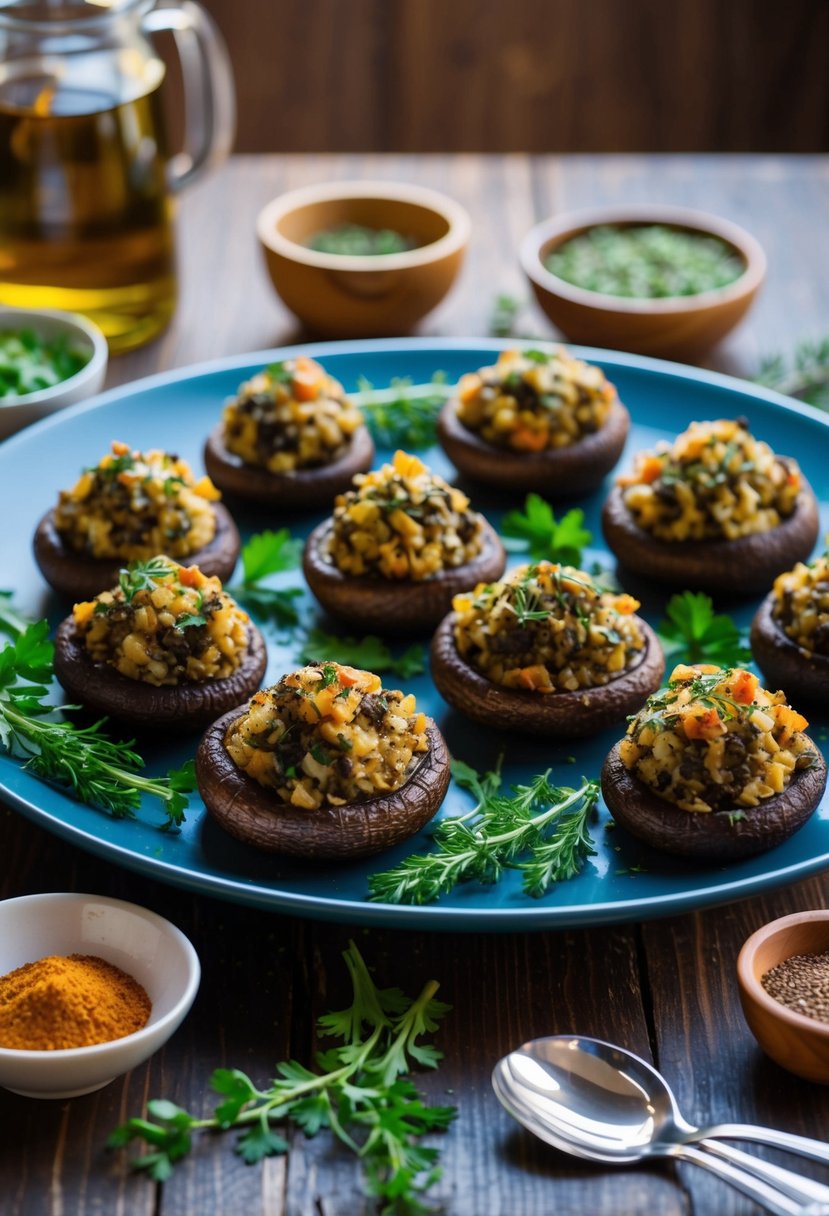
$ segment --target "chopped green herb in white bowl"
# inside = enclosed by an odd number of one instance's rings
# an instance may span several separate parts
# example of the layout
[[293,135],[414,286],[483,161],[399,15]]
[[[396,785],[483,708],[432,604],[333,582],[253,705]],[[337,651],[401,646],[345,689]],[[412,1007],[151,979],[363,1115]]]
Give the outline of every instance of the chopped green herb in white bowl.
[[106,341],[100,330],[82,316],[55,310],[30,310],[3,308],[0,312],[0,440],[67,405],[92,397],[102,388],[109,356]]

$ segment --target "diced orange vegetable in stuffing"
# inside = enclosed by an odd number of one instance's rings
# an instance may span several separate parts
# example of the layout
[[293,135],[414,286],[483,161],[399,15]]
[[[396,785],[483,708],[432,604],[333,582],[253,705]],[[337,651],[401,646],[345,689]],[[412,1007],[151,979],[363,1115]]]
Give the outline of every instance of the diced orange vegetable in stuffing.
[[774,717],[781,730],[777,737],[780,744],[785,746],[796,732],[804,730],[808,725],[808,721],[803,715],[786,705],[778,705],[769,709],[769,713]]
[[85,602],[80,602],[74,605],[73,610],[73,617],[76,623],[80,625],[84,623],[90,619],[94,613],[95,607],[95,601],[89,601]]
[[755,693],[759,683],[757,677],[745,670],[737,670],[728,684],[728,691],[733,700],[739,704],[749,705],[753,702]]
[[642,459],[637,469],[637,478],[639,482],[646,484],[650,484],[658,479],[662,471],[662,460],[656,456],[649,456]]
[[547,442],[547,433],[543,431],[533,431],[527,428],[519,428],[510,435],[510,445],[518,450],[529,451],[539,451],[545,449]]
[[727,728],[714,708],[705,709],[689,707],[691,711],[682,714],[681,721],[687,738],[703,740],[716,738],[725,733]]
[[520,685],[530,690],[552,690],[552,685],[549,673],[546,667],[542,665],[532,665],[519,670],[518,674]]
[[197,566],[193,565],[186,568],[180,568],[179,575],[179,580],[182,586],[189,587],[198,587],[202,581],[202,576],[200,571]]
[[615,604],[616,610],[621,614],[626,615],[634,613],[640,606],[640,602],[626,592],[617,596]]

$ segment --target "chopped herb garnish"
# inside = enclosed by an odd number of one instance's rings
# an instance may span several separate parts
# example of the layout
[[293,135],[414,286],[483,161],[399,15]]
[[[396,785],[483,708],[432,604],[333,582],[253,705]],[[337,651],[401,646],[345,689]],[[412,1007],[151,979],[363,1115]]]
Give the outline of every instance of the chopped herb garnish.
[[592,542],[592,534],[583,527],[584,513],[579,507],[571,509],[558,521],[551,505],[538,494],[532,493],[525,498],[524,512],[513,510],[504,517],[501,531],[505,537],[520,541],[520,545],[507,543],[507,548],[528,550],[531,557],[579,567],[582,561],[583,548]]
[[388,389],[376,389],[366,378],[360,378],[357,392],[351,393],[350,398],[363,412],[368,427],[378,446],[394,449],[416,450],[431,446],[435,441],[435,423],[442,406],[455,389],[445,383],[445,373],[435,372],[430,383],[413,385],[409,379],[394,379]]
[[426,663],[424,647],[420,643],[411,644],[400,656],[395,657],[385,642],[372,634],[359,639],[352,637],[341,637],[313,627],[308,634],[299,653],[299,658],[305,663],[328,660],[377,673],[392,672],[404,680],[424,672]]
[[711,597],[701,592],[684,591],[671,597],[666,606],[666,618],[658,625],[658,633],[667,658],[674,660],[679,657],[688,664],[712,663],[722,667],[740,666],[751,661],[752,654],[745,637],[731,617],[725,614],[715,614]]
[[91,354],[73,345],[62,335],[50,340],[29,329],[0,331],[0,398],[23,396],[57,385],[73,376],[89,362]]
[[241,551],[243,575],[241,582],[232,585],[227,589],[237,600],[283,627],[291,627],[300,623],[296,601],[304,594],[300,587],[269,587],[261,585],[262,580],[272,575],[297,569],[303,542],[292,537],[287,527],[277,531],[268,530],[252,535]]

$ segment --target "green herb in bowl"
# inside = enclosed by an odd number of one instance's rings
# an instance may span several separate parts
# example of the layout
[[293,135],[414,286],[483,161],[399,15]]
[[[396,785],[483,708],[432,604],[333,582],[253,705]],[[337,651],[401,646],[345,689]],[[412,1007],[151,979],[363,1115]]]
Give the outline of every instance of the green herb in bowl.
[[613,296],[643,299],[690,296],[717,289],[737,280],[745,271],[745,264],[731,245],[716,236],[660,224],[633,224],[628,226],[598,225],[563,242],[544,258],[544,267],[560,279],[587,290]]
[[408,251],[416,247],[417,243],[414,239],[392,229],[377,229],[357,224],[345,223],[332,228],[321,230],[311,235],[304,243],[312,250],[324,253],[349,256],[373,256],[394,254]]
[[0,331],[0,398],[24,396],[51,387],[72,377],[89,362],[90,353],[71,345],[63,335],[48,340],[30,329]]

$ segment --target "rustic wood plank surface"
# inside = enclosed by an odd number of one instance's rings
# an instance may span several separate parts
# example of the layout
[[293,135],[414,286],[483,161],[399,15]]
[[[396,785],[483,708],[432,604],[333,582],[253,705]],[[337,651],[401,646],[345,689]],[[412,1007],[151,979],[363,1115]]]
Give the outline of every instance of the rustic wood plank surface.
[[[494,1060],[531,1036],[572,1030],[612,1039],[652,1059],[665,1071],[691,1121],[754,1120],[829,1140],[829,1091],[792,1078],[759,1053],[739,1010],[734,964],[740,944],[757,925],[791,910],[825,905],[827,881],[815,878],[764,897],[694,915],[613,928],[503,935],[416,934],[301,921],[199,897],[99,862],[7,810],[0,810],[1,896],[52,890],[94,891],[134,900],[167,915],[191,937],[202,959],[204,980],[193,1012],[165,1049],[139,1070],[93,1095],[66,1102],[36,1102],[1,1092],[0,1213],[4,1216],[236,1216],[368,1216],[355,1163],[324,1139],[295,1138],[289,1156],[250,1168],[235,1157],[227,1140],[204,1139],[163,1188],[126,1172],[123,1157],[104,1150],[106,1134],[153,1095],[165,1094],[189,1109],[208,1109],[205,1080],[216,1065],[239,1066],[264,1083],[279,1058],[311,1058],[314,1018],[345,996],[339,953],[353,934],[381,982],[413,988],[432,977],[442,980],[441,995],[455,1007],[439,1036],[447,1059],[422,1085],[435,1100],[457,1103],[460,1118],[442,1140],[445,1174],[434,1194],[454,1216],[620,1216],[750,1216],[755,1206],[698,1170],[663,1167],[617,1171],[578,1165],[534,1141],[515,1126],[491,1094],[489,1075]],[[790,350],[797,340],[822,333],[829,317],[829,278],[822,236],[829,190],[826,159],[760,157],[615,157],[529,158],[517,156],[236,158],[180,202],[181,305],[171,328],[157,343],[111,364],[110,385],[198,360],[273,346],[302,336],[271,291],[255,242],[253,223],[259,206],[286,187],[330,177],[377,176],[419,181],[448,191],[467,205],[474,219],[473,243],[461,281],[420,332],[462,336],[485,334],[496,292],[526,296],[514,250],[530,223],[552,211],[615,200],[677,201],[728,215],[755,231],[770,255],[770,278],[751,317],[711,358],[712,367],[750,375],[762,353]],[[520,320],[525,331],[552,336],[543,316],[528,304]]]

